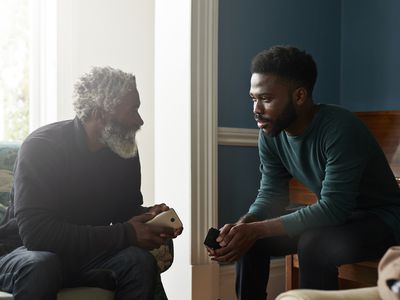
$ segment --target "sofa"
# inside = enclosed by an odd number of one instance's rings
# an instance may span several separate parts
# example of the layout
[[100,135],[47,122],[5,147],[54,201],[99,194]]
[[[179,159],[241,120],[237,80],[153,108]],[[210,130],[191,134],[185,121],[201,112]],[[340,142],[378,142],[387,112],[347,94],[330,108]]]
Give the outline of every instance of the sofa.
[[365,288],[361,288],[344,290],[334,291],[328,291],[305,289],[297,289],[288,291],[281,294],[275,300],[381,300],[378,291],[378,287],[367,287]]
[[[9,205],[9,196],[12,185],[13,175],[13,166],[18,153],[19,145],[18,143],[0,142],[0,220],[2,220],[8,205]],[[109,300],[114,299],[114,291],[92,286],[90,287],[67,288],[61,290],[58,294],[57,300]],[[172,263],[173,259],[173,242],[169,240],[168,244],[164,245],[158,249],[153,250],[152,253],[155,257],[159,267],[160,273],[166,271]],[[161,280],[160,276],[158,276],[154,300],[163,300],[167,299]],[[13,299],[11,294],[0,291],[0,299]]]
[[346,299],[353,300],[396,300],[400,299],[400,246],[391,246],[386,252],[379,262],[377,272],[378,270],[378,278],[375,286],[335,291],[328,291],[305,289],[298,289],[290,290],[279,295],[276,300],[342,300]]

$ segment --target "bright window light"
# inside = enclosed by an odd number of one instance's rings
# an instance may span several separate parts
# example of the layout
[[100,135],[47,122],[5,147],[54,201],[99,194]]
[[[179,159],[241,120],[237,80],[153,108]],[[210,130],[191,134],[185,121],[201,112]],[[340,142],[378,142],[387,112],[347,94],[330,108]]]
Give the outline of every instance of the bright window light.
[[29,74],[30,52],[30,31],[29,0],[1,0],[0,3],[0,108],[0,140],[7,141],[20,141],[24,139],[28,133],[29,129]]

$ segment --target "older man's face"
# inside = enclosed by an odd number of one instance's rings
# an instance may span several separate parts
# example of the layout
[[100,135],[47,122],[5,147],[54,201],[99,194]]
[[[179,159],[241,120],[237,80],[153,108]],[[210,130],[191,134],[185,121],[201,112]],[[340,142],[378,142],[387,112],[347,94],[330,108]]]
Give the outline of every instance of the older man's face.
[[130,158],[136,155],[137,151],[136,138],[135,140],[136,133],[144,123],[138,111],[140,104],[140,98],[136,89],[122,98],[119,104],[115,107],[114,111],[106,115],[106,124],[101,137],[101,141],[109,147],[114,152],[123,158]]

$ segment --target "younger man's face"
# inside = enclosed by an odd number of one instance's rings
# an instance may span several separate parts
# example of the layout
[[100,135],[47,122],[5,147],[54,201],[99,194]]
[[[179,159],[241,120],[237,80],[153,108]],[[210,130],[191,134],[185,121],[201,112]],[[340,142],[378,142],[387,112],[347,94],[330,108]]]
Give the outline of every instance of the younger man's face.
[[273,137],[278,135],[281,131],[286,129],[297,119],[297,115],[292,96],[292,89],[289,83],[278,76],[271,74],[265,74],[253,73],[251,78],[250,95],[253,102],[253,111],[258,127],[263,130],[264,134]]

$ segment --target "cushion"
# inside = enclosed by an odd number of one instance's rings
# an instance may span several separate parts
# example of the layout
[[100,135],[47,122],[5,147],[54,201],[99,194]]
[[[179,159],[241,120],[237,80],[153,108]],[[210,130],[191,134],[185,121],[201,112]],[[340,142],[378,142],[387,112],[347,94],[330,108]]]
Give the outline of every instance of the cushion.
[[380,300],[377,287],[367,287],[369,288],[347,289],[349,290],[331,291],[304,289],[291,290],[287,292],[280,294],[275,300]]
[[11,189],[13,177],[13,173],[12,173],[14,165],[15,160],[17,156],[19,145],[15,143],[0,142],[0,221],[3,217],[6,209],[9,203],[9,194]]
[[61,290],[58,294],[57,299],[58,300],[113,300],[114,298],[114,293],[111,291],[93,287],[80,287],[78,288],[69,288]]
[[380,261],[378,268],[378,285],[379,293],[382,299],[389,300],[393,300],[400,299],[400,292],[399,288],[400,284],[400,246],[395,246],[390,248],[389,248],[385,254]]
[[157,263],[160,273],[161,273],[167,270],[171,265],[173,261],[173,244],[172,240],[168,240],[166,244],[161,246],[157,249],[150,251],[157,261]]
[[0,169],[4,169],[7,170],[12,171],[14,166],[14,163],[16,159],[19,147],[19,144],[16,143],[0,142]]
[[11,294],[3,292],[0,291],[0,300],[12,300],[13,298]]
[[[98,288],[93,288],[81,287],[79,288],[63,289],[58,293],[57,300],[114,300],[114,292]],[[12,294],[7,293],[3,292],[0,292],[0,300],[12,300],[13,298]]]

